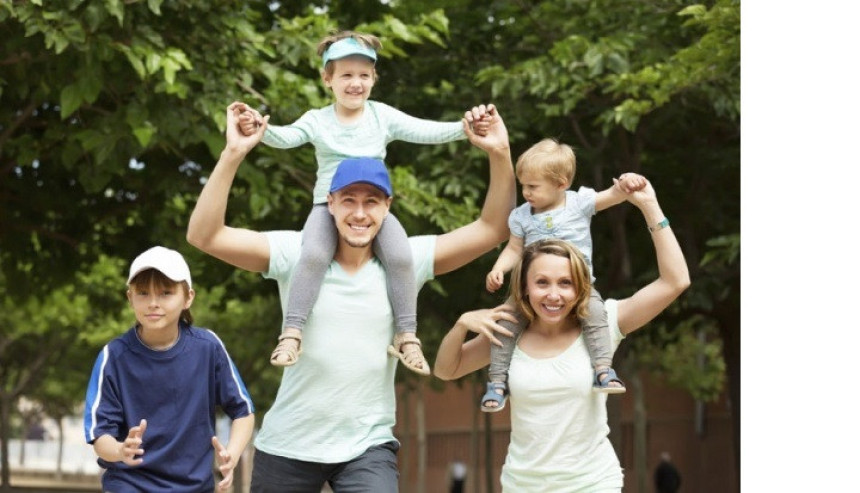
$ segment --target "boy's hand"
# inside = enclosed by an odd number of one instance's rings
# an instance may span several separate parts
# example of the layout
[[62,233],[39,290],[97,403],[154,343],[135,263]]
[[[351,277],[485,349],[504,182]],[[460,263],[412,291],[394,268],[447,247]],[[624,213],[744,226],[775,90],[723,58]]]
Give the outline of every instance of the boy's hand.
[[218,491],[226,491],[232,486],[233,478],[233,472],[236,464],[232,459],[230,452],[220,443],[216,436],[212,436],[212,444],[215,450],[215,456],[219,471],[223,478],[218,484]]
[[146,420],[142,419],[139,425],[131,428],[127,437],[124,441],[119,443],[119,453],[122,458],[122,462],[130,466],[137,466],[143,462],[143,458],[136,458],[136,456],[140,456],[144,454],[144,450],[140,447],[142,443],[142,438],[147,426]]
[[487,275],[486,280],[486,289],[491,293],[493,293],[499,289],[504,283],[504,273],[502,270],[498,270],[494,269]]
[[648,182],[646,178],[636,173],[631,173],[623,173],[618,179],[614,179],[615,184],[622,192],[629,194],[633,192],[641,190],[646,186]]

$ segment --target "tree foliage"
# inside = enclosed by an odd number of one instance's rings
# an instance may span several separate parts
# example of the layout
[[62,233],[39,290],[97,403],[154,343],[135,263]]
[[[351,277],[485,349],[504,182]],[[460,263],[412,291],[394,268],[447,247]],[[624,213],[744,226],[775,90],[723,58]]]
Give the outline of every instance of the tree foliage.
[[[0,0],[0,288],[4,302],[0,347],[3,393],[13,395],[29,370],[32,394],[41,382],[28,363],[45,348],[64,347],[64,362],[87,374],[96,350],[131,324],[124,298],[124,273],[131,258],[155,243],[179,249],[189,261],[199,295],[193,308],[197,321],[218,331],[263,411],[279,376],[265,361],[278,330],[280,311],[275,285],[190,249],[183,238],[190,210],[222,147],[225,107],[241,99],[271,115],[271,122],[284,124],[331,100],[319,79],[318,39],[336,27],[371,32],[384,41],[373,97],[424,119],[457,120],[474,103],[495,102],[508,125],[514,158],[540,138],[555,137],[576,147],[579,167],[574,185],[603,189],[622,171],[640,172],[652,181],[692,268],[693,286],[634,348],[639,358],[663,369],[706,368],[694,379],[672,378],[697,396],[712,396],[724,382],[724,365],[732,388],[739,369],[740,93],[740,4],[732,0],[693,3],[680,0],[420,1],[101,0]],[[487,159],[465,141],[436,146],[391,143],[387,157],[397,197],[394,210],[410,234],[433,234],[473,220],[486,192]],[[260,146],[240,169],[228,207],[229,224],[260,229],[300,228],[310,207],[315,164],[311,146],[285,151]],[[656,275],[650,239],[636,211],[624,204],[593,219],[597,286],[605,297],[624,296]],[[430,359],[444,331],[462,311],[503,301],[482,288],[496,251],[463,268],[433,281],[420,295],[419,322]],[[85,383],[69,378],[70,394],[81,397]],[[705,353],[708,365],[692,364]],[[731,399],[739,407],[739,391]]]

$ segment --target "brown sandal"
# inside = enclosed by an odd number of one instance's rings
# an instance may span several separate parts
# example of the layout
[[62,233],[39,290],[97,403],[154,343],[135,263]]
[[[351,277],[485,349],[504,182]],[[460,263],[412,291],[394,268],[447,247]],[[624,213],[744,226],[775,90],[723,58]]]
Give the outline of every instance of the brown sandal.
[[420,341],[414,333],[410,332],[395,333],[392,344],[388,346],[388,353],[393,356],[398,357],[405,367],[412,371],[428,377],[431,373],[429,365],[423,354]]
[[273,366],[282,367],[293,366],[297,361],[302,352],[301,344],[302,336],[302,332],[294,328],[288,328],[278,338],[278,344],[274,350],[270,358],[270,362]]

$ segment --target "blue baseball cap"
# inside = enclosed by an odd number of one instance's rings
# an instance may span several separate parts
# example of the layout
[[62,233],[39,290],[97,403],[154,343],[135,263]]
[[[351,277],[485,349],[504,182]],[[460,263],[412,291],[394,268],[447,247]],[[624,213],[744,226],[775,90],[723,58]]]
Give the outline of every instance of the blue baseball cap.
[[383,161],[377,159],[365,157],[358,158],[348,158],[341,161],[333,177],[329,191],[333,193],[355,183],[364,183],[372,185],[380,189],[389,197],[392,195],[392,188],[388,171]]
[[363,44],[355,38],[349,37],[337,41],[330,45],[322,55],[324,67],[329,61],[341,59],[353,55],[360,55],[368,57],[375,63],[377,59],[376,51],[372,48]]

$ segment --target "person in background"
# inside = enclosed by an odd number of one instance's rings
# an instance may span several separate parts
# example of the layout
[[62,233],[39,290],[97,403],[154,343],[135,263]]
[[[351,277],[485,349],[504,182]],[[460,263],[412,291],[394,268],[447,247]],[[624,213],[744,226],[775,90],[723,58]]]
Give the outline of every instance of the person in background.
[[449,466],[448,473],[450,488],[450,493],[463,493],[468,471],[467,466],[458,456]]
[[656,493],[677,493],[680,487],[681,481],[680,473],[676,466],[674,465],[668,452],[662,452],[660,462],[655,470],[654,478]]

